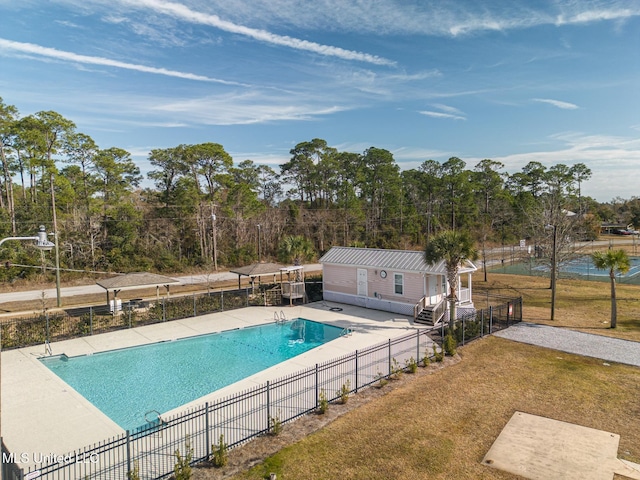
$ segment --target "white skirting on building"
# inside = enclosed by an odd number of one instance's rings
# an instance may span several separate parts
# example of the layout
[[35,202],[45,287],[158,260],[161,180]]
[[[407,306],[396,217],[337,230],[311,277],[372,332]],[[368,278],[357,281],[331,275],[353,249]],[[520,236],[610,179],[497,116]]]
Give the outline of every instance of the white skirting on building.
[[413,317],[413,313],[414,305],[375,298],[341,293],[329,291],[324,291],[323,296],[325,300],[368,308],[396,313],[411,317]]
[[[396,313],[411,317],[414,315],[414,305],[410,304],[380,299],[373,297],[368,297],[334,292],[325,290],[323,293],[324,300],[378,310]],[[458,306],[456,310],[457,317],[462,319],[462,316],[474,313],[475,309],[473,303],[467,303],[463,306]]]

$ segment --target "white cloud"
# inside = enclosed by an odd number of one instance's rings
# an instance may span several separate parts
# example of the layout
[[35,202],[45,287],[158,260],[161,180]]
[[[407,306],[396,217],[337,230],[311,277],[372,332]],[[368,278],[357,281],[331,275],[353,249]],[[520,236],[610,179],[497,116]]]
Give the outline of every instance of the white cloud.
[[442,111],[424,110],[419,112],[420,114],[428,116],[435,118],[443,118],[457,120],[466,120],[466,116],[463,112],[456,108],[448,105],[442,104],[434,104],[432,107]]
[[605,21],[625,19],[634,16],[638,14],[637,9],[625,8],[615,9],[617,8],[605,9],[597,9],[574,12],[568,16],[561,15],[557,18],[556,25],[573,24],[588,23],[596,21]]
[[458,120],[466,120],[466,118],[461,116],[444,113],[440,112],[430,111],[426,110],[428,111],[419,111],[420,114],[435,118],[444,118]]
[[124,69],[191,80],[209,82],[219,83],[227,85],[236,85],[249,86],[246,85],[195,74],[123,62],[106,58],[100,57],[81,55],[29,43],[16,42],[0,38],[0,51],[14,52],[18,52],[45,58],[54,59],[81,64],[86,64],[99,65]]
[[347,106],[331,104],[331,100],[317,99],[303,93],[297,95],[272,93],[268,94],[257,91],[239,92],[231,94],[212,95],[206,97],[172,101],[164,101],[156,100],[146,107],[165,116],[170,115],[191,123],[210,125],[230,125],[253,124],[287,120],[311,120],[317,117],[331,114],[348,109]]
[[588,166],[593,172],[592,178],[584,185],[583,193],[602,201],[607,201],[616,196],[627,198],[638,196],[637,186],[640,182],[640,171],[637,167],[640,162],[640,137],[625,137],[602,135],[588,135],[578,132],[563,132],[551,136],[550,139],[560,143],[557,148],[543,151],[534,151],[501,156],[491,156],[492,159],[504,163],[511,174],[518,171],[528,163],[532,161],[537,161],[548,167],[558,164],[572,165],[581,162]]
[[565,109],[572,110],[580,108],[575,104],[563,101],[553,99],[535,98],[534,97],[533,101],[543,103],[549,104],[561,109]]
[[462,111],[454,107],[448,105],[442,104],[434,104],[433,107],[443,111],[447,113],[459,115],[463,116],[464,115]]
[[396,65],[393,61],[371,54],[341,48],[283,35],[279,35],[265,30],[248,27],[225,20],[216,15],[196,11],[182,4],[157,0],[126,0],[122,2],[138,8],[145,7],[157,13],[162,13],[181,20],[214,27],[227,32],[245,36],[261,42],[315,53],[320,55],[336,57],[346,60],[358,61],[387,66]]
[[[427,159],[448,158],[454,155],[450,152],[439,150],[410,147],[400,147],[392,151],[395,160],[403,163],[403,168],[416,168]],[[416,166],[409,166],[410,161],[416,164]],[[416,161],[416,159],[423,159],[420,161]]]
[[[596,22],[615,21],[620,22],[640,15],[640,4],[635,0],[593,0],[587,1],[569,0],[545,2],[533,2],[529,0],[511,0],[507,2],[498,2],[486,0],[453,1],[433,0],[360,0],[356,2],[346,2],[342,0],[317,0],[313,2],[294,0],[181,0],[181,4],[154,0],[56,0],[85,11],[91,6],[102,5],[110,11],[119,8],[139,8],[140,4],[155,11],[193,22],[206,24],[223,29],[228,23],[229,31],[249,36],[266,34],[265,41],[272,35],[276,43],[281,38],[288,42],[289,37],[274,34],[265,30],[284,27],[322,32],[360,32],[380,35],[411,34],[445,36],[473,35],[479,32],[520,30],[543,25],[561,26],[573,24],[580,25]],[[246,27],[241,25],[259,25],[261,29]]]

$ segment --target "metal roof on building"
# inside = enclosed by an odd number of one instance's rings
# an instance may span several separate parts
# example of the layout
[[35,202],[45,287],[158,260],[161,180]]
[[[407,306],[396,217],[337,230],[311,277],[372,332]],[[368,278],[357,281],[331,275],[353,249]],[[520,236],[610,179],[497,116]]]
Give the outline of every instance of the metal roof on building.
[[275,275],[281,273],[282,268],[283,270],[287,266],[277,263],[257,263],[246,266],[237,268],[230,272],[235,274],[253,277],[264,275]]
[[[423,272],[441,275],[446,275],[445,261],[441,261],[435,265],[425,263],[423,251],[400,250],[369,248],[345,247],[333,247],[318,261],[323,264],[367,267],[412,272]],[[478,269],[470,260],[466,260],[460,269],[460,273],[472,272]]]
[[110,278],[97,281],[96,284],[108,290],[120,289],[130,289],[135,288],[157,286],[178,285],[182,283],[173,278],[148,272],[143,272],[139,273],[130,273]]

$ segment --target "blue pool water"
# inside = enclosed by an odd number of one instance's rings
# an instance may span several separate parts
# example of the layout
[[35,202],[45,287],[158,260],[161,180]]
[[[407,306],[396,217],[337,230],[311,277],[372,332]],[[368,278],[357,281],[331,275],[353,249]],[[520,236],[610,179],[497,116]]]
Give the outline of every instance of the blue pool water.
[[41,359],[46,366],[124,429],[132,430],[145,425],[157,416],[145,413],[154,411],[162,413],[194,400],[339,337],[342,332],[341,328],[303,319],[282,322],[165,342],[75,357],[60,356]]

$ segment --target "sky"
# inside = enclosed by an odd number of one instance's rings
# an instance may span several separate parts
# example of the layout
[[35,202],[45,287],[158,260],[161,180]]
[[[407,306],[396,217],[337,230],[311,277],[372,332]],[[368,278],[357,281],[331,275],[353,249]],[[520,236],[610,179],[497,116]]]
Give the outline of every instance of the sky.
[[531,160],[545,165],[585,163],[592,171],[592,178],[582,185],[582,193],[603,202],[640,196],[640,1],[636,0],[131,0],[0,0],[0,97],[24,116],[51,109],[74,121],[78,131],[91,136],[101,148],[118,147],[129,151],[144,174],[152,169],[147,157],[151,149],[209,142],[221,143],[237,164],[247,159],[276,168],[291,158],[289,152],[296,144],[319,137],[341,151],[362,152],[372,146],[389,150],[402,169],[416,168],[427,159],[443,162],[456,155],[471,169],[485,157],[504,163],[506,173],[518,172]]

